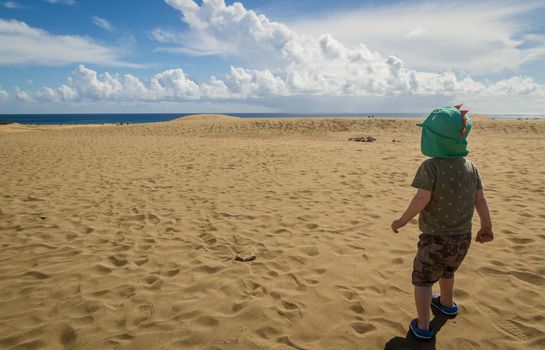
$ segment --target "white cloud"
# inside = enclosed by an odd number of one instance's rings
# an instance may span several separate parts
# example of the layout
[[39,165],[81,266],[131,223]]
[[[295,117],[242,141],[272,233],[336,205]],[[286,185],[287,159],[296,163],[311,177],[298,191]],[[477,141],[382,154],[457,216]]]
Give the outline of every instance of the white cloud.
[[156,28],[154,37],[161,43],[171,42],[178,45],[178,49],[183,48],[186,52],[190,52],[196,55],[220,54],[226,56],[249,57],[253,60],[264,60],[268,63],[277,56],[283,45],[296,34],[282,23],[271,21],[265,16],[244,8],[242,4],[237,2],[228,6],[221,0],[203,1],[201,6],[190,0],[164,0],[171,6],[181,13],[183,21],[189,25],[190,31],[186,33],[177,33],[167,32]]
[[0,103],[7,101],[9,96],[8,92],[4,90],[0,87]]
[[76,1],[74,0],[43,0],[45,1],[52,4],[57,4],[72,5],[76,4]]
[[140,67],[140,65],[122,61],[120,57],[123,53],[118,49],[101,45],[89,38],[75,35],[55,35],[41,29],[32,27],[21,21],[0,19],[0,53],[0,65],[16,65],[29,64],[55,66],[76,63],[89,63],[114,66]]
[[121,76],[117,73],[111,74],[107,72],[100,74],[80,64],[68,79],[66,83],[56,88],[44,87],[39,91],[32,93],[18,88],[16,93],[19,100],[26,102],[34,101],[53,102],[112,101],[116,102],[131,101],[181,101],[199,99],[199,86],[193,81],[180,69],[168,70],[153,76],[145,83],[141,81],[135,76],[128,74]]
[[537,83],[532,78],[528,77],[521,76],[517,76],[507,79],[501,80],[490,86],[486,90],[486,94],[493,95],[545,95],[545,91],[544,86]]
[[26,7],[19,3],[15,1],[7,1],[3,2],[2,6],[9,9],[25,9]]
[[16,88],[16,94],[15,94],[18,101],[25,103],[27,103],[33,101],[32,95],[28,92],[24,90],[22,90],[17,87]]
[[105,19],[102,18],[97,16],[92,16],[92,18],[91,19],[94,24],[103,29],[107,31],[111,32],[115,29],[111,24],[110,22]]
[[152,99],[166,100],[173,99],[184,100],[199,99],[199,87],[195,82],[188,78],[182,69],[171,69],[155,75],[150,79],[149,88],[149,97]]
[[369,6],[344,12],[329,12],[321,15],[296,19],[288,25],[300,34],[306,34],[317,38],[325,33],[329,33],[340,41],[348,45],[364,43],[369,47],[386,55],[394,55],[402,58],[404,62],[414,68],[436,71],[451,69],[479,75],[516,69],[527,62],[545,58],[544,35],[525,36],[526,33],[540,23],[532,23],[526,15],[545,8],[544,1],[523,1],[504,0],[498,1],[411,2],[397,3],[391,5]]

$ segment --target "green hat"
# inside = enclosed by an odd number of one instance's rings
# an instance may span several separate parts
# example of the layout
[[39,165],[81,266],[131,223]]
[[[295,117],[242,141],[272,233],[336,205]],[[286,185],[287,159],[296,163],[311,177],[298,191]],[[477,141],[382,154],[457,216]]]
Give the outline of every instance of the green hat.
[[422,127],[421,150],[423,154],[430,157],[443,158],[457,158],[466,156],[469,153],[467,147],[468,142],[467,138],[470,132],[472,124],[470,119],[465,116],[467,110],[459,110],[460,106],[439,108],[435,110],[421,123],[416,124]]

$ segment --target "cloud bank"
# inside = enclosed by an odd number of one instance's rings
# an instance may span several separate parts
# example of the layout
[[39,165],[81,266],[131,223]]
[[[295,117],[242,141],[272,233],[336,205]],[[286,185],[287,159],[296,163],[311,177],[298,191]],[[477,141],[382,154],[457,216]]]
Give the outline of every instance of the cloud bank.
[[32,27],[21,21],[0,19],[0,60],[0,65],[14,65],[35,64],[53,66],[58,66],[76,63],[86,63],[110,66],[141,67],[138,65],[120,60],[123,53],[118,49],[100,45],[90,38],[74,35],[55,35],[41,29]]
[[[282,23],[271,21],[265,16],[246,9],[240,2],[227,6],[223,0],[203,0],[201,6],[190,0],[165,0],[169,5],[178,11],[189,29],[182,33],[168,31],[158,28],[151,34],[161,45],[168,45],[164,49],[200,55],[219,55],[238,58],[251,68],[231,66],[230,70],[221,77],[211,76],[207,81],[197,82],[181,69],[167,70],[144,80],[130,74],[100,73],[80,65],[67,80],[66,84],[56,87],[45,87],[35,92],[18,90],[15,95],[21,101],[44,101],[48,102],[81,101],[125,102],[138,101],[152,102],[233,99],[256,99],[283,96],[449,96],[456,98],[486,96],[545,96],[545,88],[530,77],[517,76],[495,82],[480,82],[467,75],[457,74],[448,69],[440,72],[421,71],[409,68],[402,59],[394,55],[384,56],[362,44],[345,44],[328,33],[317,37],[299,33]],[[418,37],[426,34],[426,28],[416,28],[406,35]]]
[[[360,90],[348,91],[345,86],[339,88],[338,84],[329,86],[325,81],[311,82],[315,77],[299,77],[297,81],[290,81],[287,76],[283,78],[274,74],[268,70],[251,70],[238,67],[231,67],[230,72],[220,79],[213,76],[207,81],[200,84],[192,79],[181,69],[172,69],[159,73],[144,81],[131,74],[120,75],[116,73],[99,73],[80,64],[65,83],[55,88],[45,87],[35,92],[17,89],[15,97],[22,102],[177,102],[198,100],[241,99],[304,95],[324,95],[323,91],[329,91],[329,96],[385,96],[381,94],[371,95],[382,89],[387,88],[390,95],[436,95],[463,98],[482,96],[545,96],[545,88],[528,77],[512,77],[488,85],[474,81],[469,78],[459,79],[452,73],[446,73],[441,75],[416,73],[402,75],[401,66],[394,68],[388,78],[397,80],[386,80],[377,86],[366,84],[354,87]],[[309,91],[309,84],[324,83],[314,91]],[[389,64],[394,67],[397,61],[391,59]],[[427,84],[425,88],[420,85]]]

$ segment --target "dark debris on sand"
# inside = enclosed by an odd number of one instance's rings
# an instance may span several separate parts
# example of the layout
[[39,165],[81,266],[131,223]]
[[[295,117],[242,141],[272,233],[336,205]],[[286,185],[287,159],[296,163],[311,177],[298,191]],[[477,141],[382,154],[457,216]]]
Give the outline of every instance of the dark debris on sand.
[[359,137],[349,138],[349,141],[362,142],[373,142],[377,140],[373,137],[369,136],[362,136],[364,137]]

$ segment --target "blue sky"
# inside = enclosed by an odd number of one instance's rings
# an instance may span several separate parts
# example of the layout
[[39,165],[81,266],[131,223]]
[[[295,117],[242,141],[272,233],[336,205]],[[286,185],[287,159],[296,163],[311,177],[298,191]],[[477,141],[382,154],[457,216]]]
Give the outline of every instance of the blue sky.
[[244,1],[240,4],[230,1],[154,0],[140,1],[118,0],[0,0],[0,113],[173,112],[425,112],[439,105],[463,102],[475,111],[483,113],[545,113],[545,23],[545,2],[532,0],[521,4],[515,1],[462,1],[445,3],[414,1],[326,1],[310,0]]

